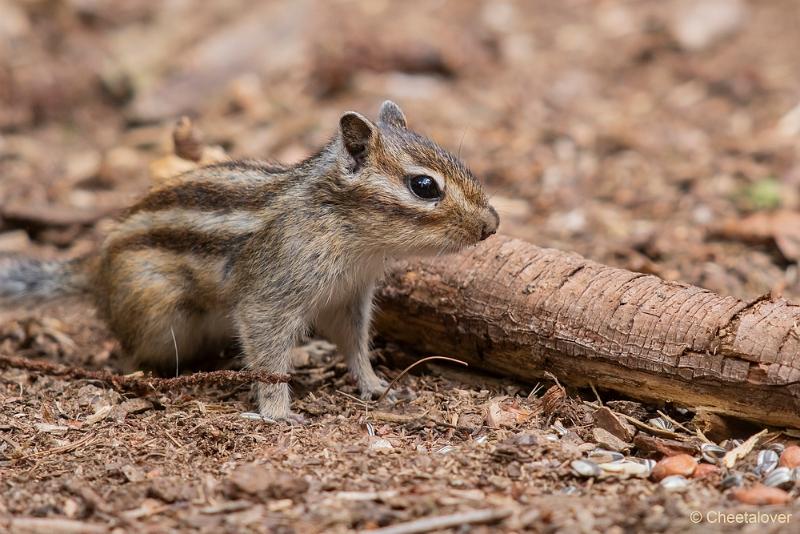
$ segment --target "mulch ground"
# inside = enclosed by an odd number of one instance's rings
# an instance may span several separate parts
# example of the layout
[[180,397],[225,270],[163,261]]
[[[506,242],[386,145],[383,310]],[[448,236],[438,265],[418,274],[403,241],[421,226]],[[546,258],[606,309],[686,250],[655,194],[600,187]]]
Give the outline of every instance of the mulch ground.
[[[601,262],[705,287],[722,294],[751,298],[768,293],[800,301],[800,107],[798,14],[794,0],[751,2],[584,2],[252,2],[233,0],[226,3],[0,2],[0,253],[69,258],[94,249],[116,213],[145,190],[171,148],[174,119],[189,113],[208,143],[235,156],[296,161],[312,153],[333,133],[339,113],[351,108],[372,116],[385,97],[400,102],[412,126],[461,154],[489,189],[502,220],[500,231],[541,245],[571,250]],[[582,475],[573,462],[616,446],[626,458],[654,459],[681,451],[701,459],[701,446],[713,441],[728,452],[762,429],[665,406],[645,406],[600,392],[565,390],[554,381],[526,385],[436,362],[420,365],[398,381],[398,402],[362,403],[335,349],[317,342],[295,352],[294,407],[309,419],[304,426],[275,425],[254,416],[248,383],[203,378],[170,390],[130,390],[98,377],[66,377],[0,363],[0,528],[19,532],[240,531],[344,532],[390,526],[412,531],[408,522],[423,519],[450,531],[672,532],[729,530],[794,532],[792,521],[752,514],[800,513],[794,482],[787,482],[782,505],[754,505],[740,492],[765,478],[755,472],[760,452],[790,446],[798,436],[770,429],[736,465],[671,487],[646,476]],[[121,370],[119,348],[86,302],[0,311],[0,355],[117,374]],[[372,355],[380,372],[392,379],[415,357],[414,347],[395,347],[378,338]],[[702,4],[715,13],[698,26],[691,6]],[[624,432],[598,414],[601,404],[628,428]],[[632,434],[620,446],[597,428]],[[728,27],[714,28],[711,20],[728,20]],[[728,480],[739,472],[741,486]]]

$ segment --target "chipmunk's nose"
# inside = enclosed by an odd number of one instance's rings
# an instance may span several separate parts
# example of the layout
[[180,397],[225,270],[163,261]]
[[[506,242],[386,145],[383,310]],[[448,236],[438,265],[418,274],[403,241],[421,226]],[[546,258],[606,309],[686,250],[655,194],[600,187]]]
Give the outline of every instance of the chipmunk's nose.
[[499,217],[496,211],[493,207],[489,206],[484,212],[483,219],[483,225],[481,231],[481,240],[484,240],[495,234],[499,225]]

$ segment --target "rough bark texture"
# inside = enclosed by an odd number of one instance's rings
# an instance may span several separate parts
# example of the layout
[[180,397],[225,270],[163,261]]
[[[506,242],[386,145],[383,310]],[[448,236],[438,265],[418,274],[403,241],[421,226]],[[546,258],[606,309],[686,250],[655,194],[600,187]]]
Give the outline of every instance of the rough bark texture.
[[515,239],[496,237],[478,247],[453,256],[402,263],[392,270],[381,292],[377,328],[382,336],[432,353],[458,357],[477,367],[526,380],[537,380],[548,370],[565,383],[577,386],[595,385],[647,401],[672,401],[682,405],[774,425],[800,427],[800,306],[781,300],[762,299],[747,302],[688,285],[598,264],[573,254],[537,247]]

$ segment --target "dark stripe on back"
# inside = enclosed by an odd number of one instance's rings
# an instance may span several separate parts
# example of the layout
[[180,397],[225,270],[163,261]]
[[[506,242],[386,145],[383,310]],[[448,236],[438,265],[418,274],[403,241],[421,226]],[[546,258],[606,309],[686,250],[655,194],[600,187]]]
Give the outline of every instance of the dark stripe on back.
[[281,182],[241,186],[235,186],[214,182],[197,180],[182,183],[175,186],[157,190],[150,193],[128,210],[128,215],[141,211],[155,211],[173,208],[196,209],[220,211],[247,210],[256,210],[268,206],[272,201],[276,193],[282,186]]
[[187,230],[165,229],[156,229],[135,234],[112,242],[107,252],[109,257],[124,251],[141,250],[151,248],[166,250],[179,253],[192,253],[200,255],[223,256],[236,255],[251,236],[251,233],[239,234],[232,234],[225,232],[206,233]]
[[255,171],[267,175],[274,174],[286,171],[287,167],[283,165],[275,163],[269,163],[261,161],[245,160],[231,160],[214,163],[202,168],[207,169],[246,170]]

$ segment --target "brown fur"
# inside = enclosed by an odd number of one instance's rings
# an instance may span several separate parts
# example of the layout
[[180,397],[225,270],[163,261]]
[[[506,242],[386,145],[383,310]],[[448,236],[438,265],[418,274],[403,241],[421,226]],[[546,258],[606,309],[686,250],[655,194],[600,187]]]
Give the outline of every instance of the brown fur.
[[[271,166],[256,162],[231,162],[204,167],[179,176],[153,190],[127,211],[105,241],[97,257],[84,264],[97,305],[129,356],[130,365],[173,370],[177,360],[202,358],[235,338],[240,342],[247,366],[283,374],[290,371],[289,350],[311,327],[338,345],[365,398],[383,392],[387,384],[374,373],[367,356],[373,290],[387,260],[410,255],[448,253],[473,244],[495,232],[499,221],[480,184],[463,163],[428,139],[407,129],[402,110],[388,101],[381,108],[377,124],[352,111],[341,116],[338,134],[318,154],[293,167]],[[257,391],[260,413],[275,419],[293,419],[287,385],[261,385]],[[440,199],[423,200],[408,189],[410,176],[428,174],[444,189]]]

